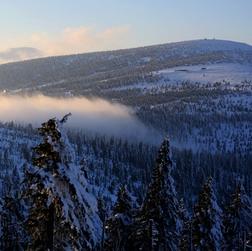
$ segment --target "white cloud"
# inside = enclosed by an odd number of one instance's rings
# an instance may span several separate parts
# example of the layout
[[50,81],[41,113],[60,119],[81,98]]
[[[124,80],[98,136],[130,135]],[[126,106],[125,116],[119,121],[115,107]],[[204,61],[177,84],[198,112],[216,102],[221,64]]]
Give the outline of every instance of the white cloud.
[[[0,44],[0,48],[3,52],[0,51],[0,64],[3,63],[28,59],[44,56],[64,55],[82,53],[86,52],[119,49],[128,47],[131,42],[131,31],[129,26],[124,26],[110,27],[102,30],[98,30],[93,27],[82,26],[78,27],[67,27],[56,33],[35,32],[25,37],[13,37],[9,42]],[[5,49],[9,45],[14,49]]]
[[82,26],[83,27],[68,27],[63,30],[57,34],[52,35],[43,33],[36,33],[32,34],[30,43],[44,51],[46,55],[58,55],[78,53],[84,52],[106,50],[112,49],[116,49],[124,47],[128,44],[129,38],[129,34],[130,30],[128,26],[118,27],[113,27],[100,31],[96,31],[94,28]]
[[0,64],[3,63],[18,61],[35,58],[42,57],[43,55],[43,53],[39,50],[35,48],[27,47],[22,47],[20,48],[12,48],[7,50],[1,51],[0,52]]

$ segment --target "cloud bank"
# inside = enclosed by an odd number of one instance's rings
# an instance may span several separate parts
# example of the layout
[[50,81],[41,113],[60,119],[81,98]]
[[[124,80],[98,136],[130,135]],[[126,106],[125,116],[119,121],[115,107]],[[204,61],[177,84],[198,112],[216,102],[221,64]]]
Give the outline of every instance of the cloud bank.
[[61,31],[56,34],[36,33],[32,34],[30,39],[32,44],[36,45],[36,47],[41,49],[47,55],[56,55],[75,54],[77,53],[94,51],[109,50],[121,48],[127,45],[128,38],[130,30],[128,26],[116,27],[112,27],[105,29],[101,31],[98,31],[91,27],[82,26],[80,27],[67,27],[62,31]]
[[0,64],[2,63],[6,63],[11,62],[20,61],[28,59],[32,59],[42,57],[43,55],[42,51],[39,50],[35,48],[27,47],[22,47],[20,48],[13,48],[3,51],[0,52]]
[[[64,29],[54,33],[35,32],[25,37],[15,37],[6,45],[14,48],[0,51],[0,64],[10,62],[41,57],[44,56],[51,56],[75,54],[94,51],[98,51],[119,49],[128,47],[130,43],[130,33],[131,31],[129,26],[121,26],[109,27],[102,30],[97,30],[95,27],[83,26],[77,27],[65,27]],[[20,45],[24,45],[27,46],[19,49]]]
[[133,111],[128,107],[118,104],[113,104],[105,100],[101,99],[73,98],[56,98],[40,95],[28,97],[18,96],[0,96],[0,102],[1,106],[0,113],[0,121],[12,121],[20,123],[31,123],[35,126],[39,126],[42,122],[46,121],[50,118],[56,117],[60,118],[71,111],[72,115],[69,121],[66,125],[73,128],[80,128],[91,132],[135,140],[140,140],[146,142],[159,143],[160,139],[160,135],[156,132],[148,128],[135,117]]

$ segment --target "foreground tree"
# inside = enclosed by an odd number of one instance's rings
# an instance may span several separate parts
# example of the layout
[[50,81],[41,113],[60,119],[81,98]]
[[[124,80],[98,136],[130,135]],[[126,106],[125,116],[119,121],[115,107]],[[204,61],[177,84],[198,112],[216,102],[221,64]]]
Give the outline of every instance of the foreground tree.
[[171,177],[172,163],[170,157],[169,141],[165,139],[160,147],[155,166],[152,173],[152,179],[142,206],[136,220],[135,229],[131,237],[133,240],[135,250],[174,250],[178,250],[178,239],[181,228],[181,221],[179,215],[179,204],[177,200],[176,195],[173,178]]
[[198,203],[196,205],[194,209],[193,224],[193,243],[195,250],[221,250],[221,246],[223,239],[221,228],[222,222],[221,216],[222,212],[218,205],[216,197],[212,187],[212,178],[209,178],[204,185],[202,190],[199,195]]
[[243,186],[241,183],[239,183],[234,194],[232,195],[230,204],[227,207],[225,211],[223,231],[225,240],[224,243],[224,250],[246,250],[246,246],[249,247],[252,243],[252,237],[251,239],[252,231],[252,204],[251,200],[247,195]]
[[92,233],[97,236],[92,236],[90,229],[96,229],[91,225],[92,223],[99,224],[95,227],[99,229],[100,222],[98,216],[93,213],[96,209],[96,203],[92,208],[87,198],[91,199],[92,197],[86,190],[87,182],[84,175],[75,162],[75,155],[63,130],[62,126],[66,121],[69,115],[66,115],[62,120],[52,119],[45,123],[39,128],[39,132],[44,140],[38,145],[34,149],[33,165],[26,172],[26,178],[25,182],[26,186],[25,197],[29,206],[28,217],[26,224],[30,239],[28,243],[28,250],[91,250],[94,245],[94,240],[99,238],[99,233]]

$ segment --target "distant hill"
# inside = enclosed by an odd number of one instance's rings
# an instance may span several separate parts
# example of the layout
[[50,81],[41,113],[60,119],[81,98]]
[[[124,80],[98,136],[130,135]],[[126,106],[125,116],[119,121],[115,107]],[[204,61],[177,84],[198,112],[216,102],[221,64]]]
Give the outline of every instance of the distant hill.
[[26,91],[40,91],[52,95],[61,95],[66,92],[70,91],[75,95],[79,94],[84,96],[88,88],[102,88],[103,84],[109,85],[115,88],[119,82],[128,84],[137,82],[141,79],[149,76],[151,72],[178,66],[220,63],[252,63],[252,46],[243,43],[221,40],[211,40],[205,39],[173,43],[121,50],[81,54],[68,56],[63,56],[44,58],[0,65],[0,90],[19,91],[26,88]]

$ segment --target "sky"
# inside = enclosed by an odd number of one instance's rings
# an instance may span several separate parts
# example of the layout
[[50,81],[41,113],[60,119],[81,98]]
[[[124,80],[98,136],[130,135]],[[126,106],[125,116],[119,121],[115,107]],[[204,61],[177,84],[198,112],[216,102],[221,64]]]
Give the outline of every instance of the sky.
[[252,17],[251,13],[252,7],[252,0],[0,0],[0,63],[4,63],[14,61],[45,56],[73,54],[94,51],[109,50],[188,40],[207,38],[223,39],[244,42],[252,45]]

